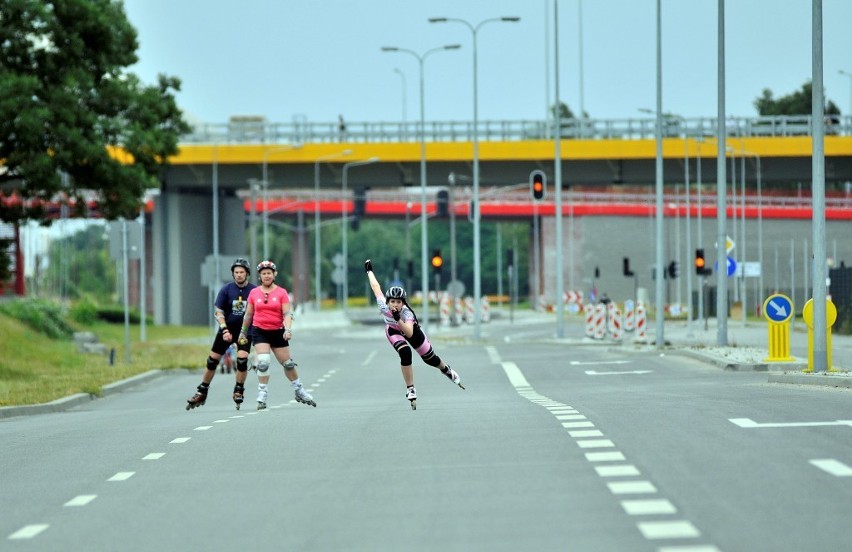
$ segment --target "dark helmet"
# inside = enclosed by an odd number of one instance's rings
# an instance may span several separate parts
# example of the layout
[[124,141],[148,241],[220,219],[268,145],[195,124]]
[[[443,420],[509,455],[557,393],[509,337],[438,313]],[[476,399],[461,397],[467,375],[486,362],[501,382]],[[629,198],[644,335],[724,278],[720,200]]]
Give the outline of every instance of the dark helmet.
[[231,273],[237,267],[242,267],[246,270],[247,274],[250,274],[250,266],[247,260],[243,258],[238,258],[234,260],[231,266]]
[[258,275],[262,269],[270,269],[277,274],[277,268],[274,262],[270,260],[265,260],[260,262],[257,266]]
[[394,299],[400,299],[405,301],[407,297],[406,291],[402,287],[398,286],[391,286],[385,293],[385,300]]

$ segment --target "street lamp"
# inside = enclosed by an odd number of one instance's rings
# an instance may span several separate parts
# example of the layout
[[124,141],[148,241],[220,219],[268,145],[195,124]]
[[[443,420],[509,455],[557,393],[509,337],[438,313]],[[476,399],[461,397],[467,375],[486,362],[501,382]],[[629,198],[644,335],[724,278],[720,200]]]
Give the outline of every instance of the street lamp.
[[419,135],[421,160],[420,161],[421,174],[420,178],[421,194],[421,285],[424,303],[423,316],[423,326],[428,328],[429,320],[428,295],[429,286],[428,281],[428,263],[429,259],[428,254],[427,220],[426,201],[426,167],[425,142],[424,61],[431,54],[438,51],[459,49],[461,47],[458,43],[430,49],[421,54],[412,50],[395,47],[381,47],[382,52],[401,52],[414,56],[418,61],[419,65],[420,123]]
[[503,17],[487,19],[482,21],[475,25],[463,19],[455,18],[437,17],[439,18],[428,18],[430,23],[456,22],[464,25],[472,32],[473,54],[473,211],[472,215],[473,221],[474,287],[474,339],[480,340],[481,336],[481,267],[479,187],[480,183],[479,166],[478,113],[477,46],[477,33],[483,25],[493,22],[520,22],[520,17]]
[[[342,252],[344,261],[343,282],[343,306],[344,316],[348,311],[348,244],[347,229],[348,213],[344,206],[342,218]],[[360,166],[375,163],[379,161],[379,157],[372,157],[366,160],[349,162],[343,165],[342,178],[342,205],[345,206],[347,191],[347,187],[348,171],[350,167]]]
[[315,162],[314,179],[315,188],[314,199],[315,237],[315,298],[316,310],[319,311],[321,307],[321,249],[319,195],[320,176],[319,174],[320,162],[338,157],[352,155],[352,149],[347,149],[341,152],[334,153],[318,157]]
[[402,116],[402,133],[403,138],[407,137],[407,81],[405,73],[400,68],[394,68],[394,72],[398,74],[401,78]]
[[295,150],[301,148],[301,145],[292,145],[270,148],[264,150],[262,168],[262,187],[263,213],[262,218],[263,240],[263,260],[269,260],[268,215],[268,162],[270,154],[277,152],[283,152]]

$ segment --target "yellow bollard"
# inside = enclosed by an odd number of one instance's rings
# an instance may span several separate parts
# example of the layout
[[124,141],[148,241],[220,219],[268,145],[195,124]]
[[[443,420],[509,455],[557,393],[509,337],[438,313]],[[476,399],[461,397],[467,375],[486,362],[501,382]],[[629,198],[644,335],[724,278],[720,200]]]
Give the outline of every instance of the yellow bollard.
[[769,356],[763,360],[769,362],[787,362],[796,360],[790,354],[790,322],[793,312],[793,304],[789,298],[781,294],[773,294],[764,301],[763,308],[763,314],[768,322],[768,346]]
[[[803,309],[802,316],[808,328],[808,368],[804,371],[809,372],[814,372],[814,361],[813,356],[814,348],[813,325],[813,299],[809,299],[805,304]],[[836,307],[830,299],[826,299],[826,324],[827,370],[832,372],[832,361],[831,328],[836,321],[837,317],[837,311]]]

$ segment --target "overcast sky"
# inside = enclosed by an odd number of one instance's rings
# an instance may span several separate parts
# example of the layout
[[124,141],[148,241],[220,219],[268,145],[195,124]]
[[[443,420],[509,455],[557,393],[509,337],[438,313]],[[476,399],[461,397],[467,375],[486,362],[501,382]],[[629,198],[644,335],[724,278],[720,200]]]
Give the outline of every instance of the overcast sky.
[[[428,121],[473,119],[473,50],[470,29],[459,23],[430,24],[428,17],[462,18],[474,24],[499,16],[520,16],[520,23],[489,22],[478,31],[479,119],[544,119],[548,100],[554,101],[553,0],[124,0],[128,17],[140,35],[139,63],[130,69],[152,84],[159,72],[176,76],[183,82],[177,101],[191,120],[223,124],[231,115],[260,115],[272,122],[288,122],[296,118],[329,123],[342,115],[348,122],[419,120],[419,64],[412,54],[380,52],[383,45],[423,51],[449,44],[462,44],[461,50],[435,52],[425,60],[425,117]],[[559,0],[559,97],[577,113],[583,87],[583,108],[593,118],[646,117],[638,109],[655,107],[655,0]],[[728,115],[755,116],[754,100],[768,87],[777,97],[798,90],[812,75],[811,0],[728,0],[726,8],[726,98]],[[717,0],[662,0],[663,110],[689,117],[715,117],[717,110]],[[824,0],[824,80],[827,97],[849,114],[852,83],[838,70],[852,71],[852,0]],[[582,1],[582,72],[580,61],[579,6]]]

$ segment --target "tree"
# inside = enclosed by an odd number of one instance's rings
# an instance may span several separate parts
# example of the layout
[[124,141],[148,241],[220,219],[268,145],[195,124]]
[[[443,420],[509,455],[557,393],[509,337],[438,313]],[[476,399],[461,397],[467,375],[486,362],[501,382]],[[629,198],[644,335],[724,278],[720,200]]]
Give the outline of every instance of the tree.
[[147,86],[125,69],[136,62],[137,34],[126,18],[122,2],[115,0],[3,0],[0,16],[0,160],[0,219],[14,222],[33,218],[49,224],[45,202],[67,200],[78,209],[85,208],[85,201],[94,199],[103,218],[136,217],[145,189],[157,186],[157,177],[168,157],[176,153],[179,135],[190,131],[177,106],[172,92],[180,90],[180,80],[160,74],[157,85]]
[[[762,96],[758,98],[754,101],[754,105],[760,116],[794,115],[801,115],[806,116],[812,114],[812,83],[809,81],[804,84],[801,89],[790,94],[774,100],[772,91],[768,88],[763,90]],[[825,115],[840,115],[840,110],[832,101],[828,100],[825,109]]]

